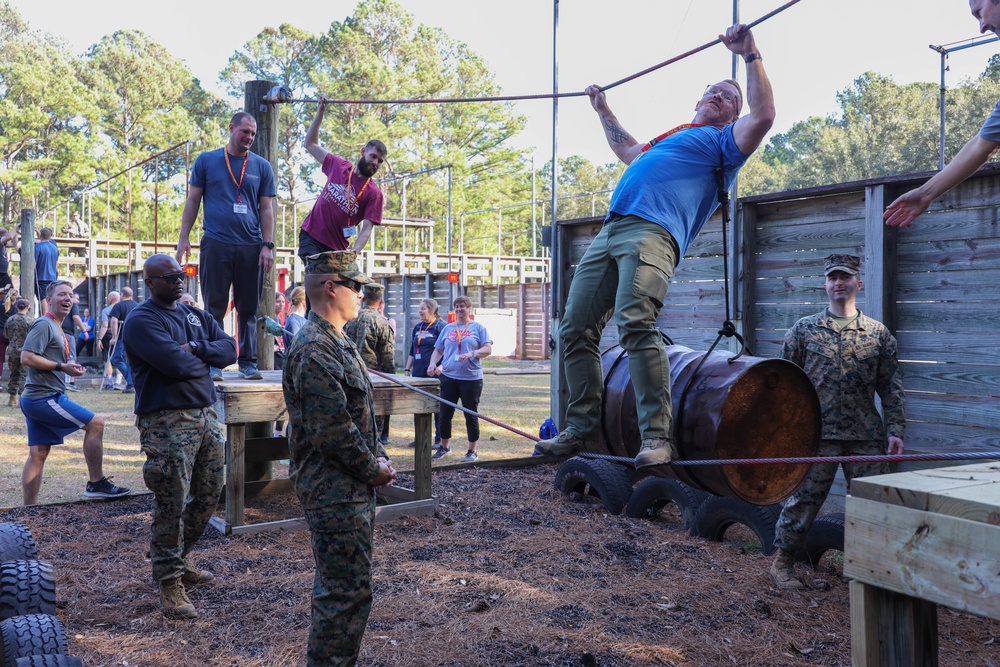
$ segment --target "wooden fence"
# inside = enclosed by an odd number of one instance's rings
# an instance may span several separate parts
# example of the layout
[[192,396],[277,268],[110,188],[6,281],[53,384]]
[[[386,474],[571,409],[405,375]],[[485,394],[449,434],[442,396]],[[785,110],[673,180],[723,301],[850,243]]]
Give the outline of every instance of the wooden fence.
[[[467,294],[477,309],[509,309],[513,311],[509,326],[514,328],[516,347],[514,357],[520,359],[544,360],[550,357],[549,336],[551,288],[549,283],[536,282],[516,284],[463,286],[449,283],[447,274],[426,274],[420,275],[395,275],[376,278],[385,288],[385,315],[397,323],[395,354],[397,368],[402,368],[408,355],[410,334],[414,325],[420,321],[419,314],[420,302],[425,298],[433,298],[439,303],[441,318],[446,319],[453,296]],[[133,288],[135,301],[145,300],[145,287],[140,270],[90,278],[79,285],[76,290],[81,295],[81,309],[88,306],[99,322],[100,309],[106,303],[107,293],[119,290],[126,285]],[[197,277],[186,277],[184,288],[200,301]],[[227,332],[233,333],[232,313],[225,323]],[[101,304],[96,309],[90,304]]]
[[[820,311],[827,305],[821,259],[837,251],[864,256],[859,308],[887,325],[897,337],[907,399],[907,452],[1000,451],[1000,350],[996,345],[1000,304],[1000,208],[996,203],[1000,192],[1000,165],[990,165],[943,197],[907,229],[886,228],[881,218],[885,206],[900,194],[925,181],[931,172],[750,197],[739,200],[737,217],[731,230],[730,275],[736,276],[731,298],[733,319],[756,356],[776,356],[785,332],[800,317]],[[677,268],[658,325],[678,344],[707,350],[725,316],[721,216],[714,215]],[[560,312],[574,267],[600,227],[600,218],[558,222],[560,249],[553,268],[563,279],[556,314]],[[565,415],[565,387],[554,362],[554,387],[558,389],[553,412]],[[602,343],[604,349],[618,341],[614,325],[607,328]]]

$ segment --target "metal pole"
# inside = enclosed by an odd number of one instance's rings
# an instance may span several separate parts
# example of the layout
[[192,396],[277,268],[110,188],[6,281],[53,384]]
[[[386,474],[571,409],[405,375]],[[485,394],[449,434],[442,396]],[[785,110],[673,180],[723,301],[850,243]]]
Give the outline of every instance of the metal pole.
[[945,127],[946,79],[946,61],[948,53],[946,49],[937,46],[940,56],[940,80],[939,103],[940,122],[939,125],[939,169],[943,169],[945,165]]
[[[449,164],[447,167],[447,183],[448,199],[447,222],[447,239],[448,265],[449,273],[453,272],[452,245],[452,230],[453,226],[452,211],[452,207],[453,165]],[[449,298],[452,303],[455,296],[455,284],[449,281]],[[462,231],[464,237],[464,216]],[[461,249],[464,244],[460,245],[460,252],[465,252]],[[460,277],[464,283],[465,276]]]
[[406,224],[405,226],[407,211],[407,202],[406,195],[407,197],[406,189],[407,179],[404,178],[402,184],[402,208],[401,212],[402,224],[402,230],[401,251],[405,256],[406,250]]
[[35,237],[35,209],[21,209],[21,233],[20,264],[20,290],[21,296],[27,298],[31,305],[30,312],[36,313],[35,291],[36,278],[35,271],[35,262],[33,246],[33,241]]
[[537,256],[537,247],[536,243],[537,239],[536,201],[536,176],[534,155],[531,156],[531,169],[532,201],[531,205],[532,227],[532,255],[533,257]]

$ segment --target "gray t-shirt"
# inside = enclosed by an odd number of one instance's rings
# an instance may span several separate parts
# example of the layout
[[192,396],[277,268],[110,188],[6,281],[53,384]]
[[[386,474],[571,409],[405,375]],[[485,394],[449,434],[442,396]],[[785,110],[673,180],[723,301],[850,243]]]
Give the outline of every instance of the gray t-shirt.
[[[50,317],[44,316],[36,319],[29,330],[22,349],[40,355],[49,360],[66,364],[69,343],[61,327]],[[27,366],[27,375],[24,390],[22,394],[25,398],[39,398],[66,391],[64,372],[43,371]]]
[[1000,101],[996,106],[986,120],[980,131],[979,136],[985,140],[1000,143]]

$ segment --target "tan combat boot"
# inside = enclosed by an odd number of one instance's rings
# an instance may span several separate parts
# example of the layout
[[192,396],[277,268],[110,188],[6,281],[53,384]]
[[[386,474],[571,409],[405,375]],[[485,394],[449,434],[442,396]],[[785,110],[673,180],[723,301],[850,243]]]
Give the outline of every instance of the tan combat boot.
[[18,398],[16,394],[10,394],[9,399],[9,407],[18,407],[19,405]]
[[662,438],[650,438],[642,440],[640,451],[635,458],[635,464],[636,468],[650,467],[667,464],[678,457],[676,449],[673,443],[670,439]]
[[796,574],[794,568],[794,552],[787,550],[779,549],[776,553],[769,572],[771,579],[778,588],[788,590],[803,590],[805,587]]
[[170,617],[184,619],[192,619],[197,618],[198,614],[195,608],[188,598],[180,577],[159,581],[161,597],[165,614]]
[[210,583],[215,579],[214,574],[207,570],[202,570],[185,561],[185,571],[181,578],[181,582],[187,586],[193,586]]

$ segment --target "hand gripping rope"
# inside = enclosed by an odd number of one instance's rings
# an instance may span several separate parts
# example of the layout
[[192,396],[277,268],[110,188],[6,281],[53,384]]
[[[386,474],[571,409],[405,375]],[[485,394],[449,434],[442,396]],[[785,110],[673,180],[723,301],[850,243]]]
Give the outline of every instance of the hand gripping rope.
[[[510,101],[578,97],[585,96],[586,92],[567,92],[561,93],[454,98],[369,99],[326,99],[327,103],[343,105],[350,104],[426,104]],[[700,52],[720,43],[718,38],[636,73],[599,88],[602,92],[631,81]],[[285,86],[276,86],[271,89],[262,101],[267,104],[291,103],[295,102],[308,103],[317,103],[320,99],[310,98],[295,100],[290,89]],[[801,0],[792,0],[747,25],[745,29],[750,29],[798,3]]]

